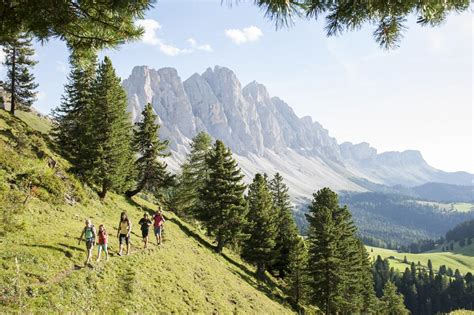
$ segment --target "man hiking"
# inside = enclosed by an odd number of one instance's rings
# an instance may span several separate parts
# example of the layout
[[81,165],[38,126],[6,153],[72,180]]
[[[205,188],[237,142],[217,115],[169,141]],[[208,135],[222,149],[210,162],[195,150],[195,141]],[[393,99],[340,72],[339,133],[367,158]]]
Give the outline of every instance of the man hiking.
[[163,225],[165,221],[161,208],[162,207],[158,207],[158,209],[153,217],[154,223],[154,232],[156,237],[157,245],[161,245],[162,239],[162,235]]
[[143,218],[140,219],[139,224],[141,226],[142,236],[144,244],[144,248],[146,249],[147,247],[149,231],[149,227],[152,225],[152,221],[150,219],[148,215],[149,214],[145,212]]

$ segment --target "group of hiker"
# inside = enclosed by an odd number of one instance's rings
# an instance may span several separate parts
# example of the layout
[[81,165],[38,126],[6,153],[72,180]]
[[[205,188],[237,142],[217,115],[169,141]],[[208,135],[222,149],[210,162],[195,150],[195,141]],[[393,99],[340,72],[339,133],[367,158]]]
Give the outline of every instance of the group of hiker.
[[[92,251],[97,242],[98,250],[97,262],[99,262],[101,258],[101,253],[104,252],[106,261],[109,257],[108,252],[108,234],[103,224],[99,226],[98,232],[90,219],[86,219],[85,225],[79,238],[79,246],[82,240],[85,240],[87,252],[87,258],[85,264],[86,265],[90,264],[92,257]],[[147,248],[148,244],[149,229],[153,224],[153,229],[158,247],[162,242],[162,233],[165,220],[160,206],[151,219],[146,211],[138,223],[142,233],[142,239],[144,243],[144,248]],[[126,255],[128,255],[130,251],[130,237],[132,229],[132,224],[126,212],[121,212],[120,221],[118,227],[117,236],[119,243],[119,250],[118,255],[122,257],[124,244],[126,246]]]

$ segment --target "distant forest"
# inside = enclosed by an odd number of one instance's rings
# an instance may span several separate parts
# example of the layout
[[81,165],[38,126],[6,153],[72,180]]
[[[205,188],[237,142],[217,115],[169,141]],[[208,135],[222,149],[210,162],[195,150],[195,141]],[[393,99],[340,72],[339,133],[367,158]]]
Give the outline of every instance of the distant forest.
[[[474,212],[456,212],[447,210],[430,203],[420,203],[415,197],[392,193],[373,192],[361,193],[346,192],[340,196],[340,204],[348,206],[358,227],[361,238],[368,245],[387,248],[396,248],[429,239],[438,239],[446,234],[451,229],[457,225],[474,217]],[[304,218],[305,206],[301,205],[296,213],[296,221],[304,235],[307,224]]]

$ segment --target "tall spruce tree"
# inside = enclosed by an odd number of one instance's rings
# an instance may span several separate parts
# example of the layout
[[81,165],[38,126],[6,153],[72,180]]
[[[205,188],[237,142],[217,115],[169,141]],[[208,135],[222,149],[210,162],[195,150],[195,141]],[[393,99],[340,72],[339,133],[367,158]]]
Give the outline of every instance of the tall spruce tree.
[[32,46],[32,38],[25,34],[21,34],[6,42],[4,47],[5,59],[4,64],[6,68],[7,79],[4,84],[4,88],[10,95],[10,113],[14,116],[17,105],[20,105],[26,108],[30,108],[36,99],[36,89],[39,85],[35,82],[35,78],[31,70],[37,62],[33,58],[35,52]]
[[125,92],[121,86],[121,80],[117,76],[109,58],[105,57],[103,62],[99,66],[96,79],[94,85],[94,105],[93,112],[90,118],[90,133],[88,136],[88,145],[86,148],[87,158],[84,162],[85,166],[85,176],[90,182],[98,187],[98,194],[101,199],[104,199],[108,191],[111,190],[122,192],[129,188],[133,169],[133,155],[131,147],[132,129],[132,124],[126,109],[127,101]]
[[248,239],[243,243],[242,256],[248,261],[255,264],[257,267],[256,274],[259,279],[263,279],[265,271],[272,265],[275,254],[275,241],[277,234],[277,215],[273,208],[273,202],[271,194],[269,190],[267,180],[260,174],[256,174],[249,188],[247,199],[247,207],[248,207],[246,232],[248,233]]
[[202,215],[198,211],[203,208],[200,205],[199,193],[202,188],[209,173],[209,169],[206,160],[212,148],[212,138],[206,133],[202,131],[193,138],[191,145],[191,150],[187,157],[186,161],[182,166],[181,174],[179,180],[178,189],[180,193],[180,199],[181,209],[184,214],[192,216],[199,219]]
[[364,304],[364,298],[360,282],[364,271],[363,258],[358,247],[359,242],[355,235],[356,230],[347,207],[340,207],[337,194],[327,188],[323,188],[315,194],[307,216],[310,225],[308,234],[309,252],[309,270],[312,302],[328,314],[338,312],[359,312],[363,310]]
[[246,187],[242,182],[243,176],[237,162],[233,159],[231,150],[225,147],[223,141],[217,140],[214,145],[209,155],[206,159],[209,170],[209,176],[204,180],[204,184],[200,191],[200,197],[202,210],[200,210],[201,219],[211,235],[214,235],[217,243],[216,250],[219,254],[228,243],[236,243],[243,235],[242,231],[245,224],[246,211],[245,202],[243,195]]
[[52,133],[58,150],[73,163],[73,169],[79,173],[83,173],[84,169],[83,164],[84,158],[84,154],[89,143],[88,135],[92,132],[90,129],[90,119],[92,114],[94,97],[93,94],[93,86],[95,81],[96,71],[96,58],[95,56],[86,62],[80,62],[74,57],[70,58],[71,69],[62,99],[59,107],[53,111],[54,124]]
[[380,312],[383,314],[396,315],[402,315],[409,314],[409,311],[405,307],[403,299],[403,296],[397,293],[397,289],[395,285],[389,280],[385,285],[383,292],[384,295],[381,299],[381,308]]
[[290,249],[289,256],[289,273],[286,277],[289,289],[290,294],[289,294],[295,307],[299,310],[299,306],[307,301],[308,293],[308,275],[307,271],[308,259],[308,254],[307,249],[303,240],[299,236],[296,241],[294,246]]
[[168,149],[168,141],[160,139],[158,133],[160,126],[156,121],[157,117],[153,110],[152,106],[149,102],[142,112],[142,120],[136,123],[136,127],[133,133],[133,148],[139,155],[135,163],[137,174],[136,187],[126,192],[127,197],[131,197],[143,190],[152,192],[156,192],[158,188],[166,183],[170,175],[166,170],[167,166],[166,162],[160,159],[171,155],[165,151]]
[[271,269],[278,270],[279,276],[283,278],[289,272],[290,258],[290,252],[299,240],[298,231],[296,223],[293,216],[292,207],[289,194],[288,193],[288,188],[284,182],[283,178],[278,172],[270,182],[269,185],[272,195],[273,203],[273,208],[276,213],[277,233],[275,251],[275,259]]

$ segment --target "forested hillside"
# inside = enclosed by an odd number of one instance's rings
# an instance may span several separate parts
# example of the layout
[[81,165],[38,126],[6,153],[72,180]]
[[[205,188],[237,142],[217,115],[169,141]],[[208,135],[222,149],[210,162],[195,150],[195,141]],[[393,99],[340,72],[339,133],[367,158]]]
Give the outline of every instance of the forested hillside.
[[[96,193],[86,187],[66,170],[71,165],[52,149],[50,140],[39,132],[32,129],[19,119],[0,110],[0,205],[2,213],[0,244],[0,261],[3,267],[0,273],[0,312],[124,312],[131,311],[148,313],[165,311],[182,313],[195,312],[253,312],[264,309],[274,313],[290,313],[291,309],[285,301],[284,289],[278,281],[258,282],[253,275],[254,269],[230,251],[225,250],[223,255],[214,254],[212,241],[170,212],[164,213],[167,220],[163,247],[157,247],[154,242],[149,250],[143,250],[138,222],[145,212],[154,212],[156,206],[140,198],[130,199],[113,193],[102,203]],[[84,267],[85,245],[78,246],[78,238],[83,228],[85,218],[90,218],[97,227],[103,223],[110,235],[110,260]],[[121,210],[126,211],[132,220],[131,255],[124,257],[117,257],[118,243],[114,237]],[[49,123],[32,113],[21,112],[20,116],[42,130],[47,129]]]
[[[474,212],[469,209],[456,209],[462,204],[444,204],[419,200],[415,197],[392,193],[373,192],[361,193],[346,192],[341,194],[340,203],[348,206],[359,229],[360,235],[367,244],[379,247],[395,248],[399,246],[405,246],[417,241],[428,239],[436,239],[445,235],[448,230],[474,216]],[[304,233],[307,223],[304,217],[307,203],[303,203],[297,208],[296,217],[299,226]]]

